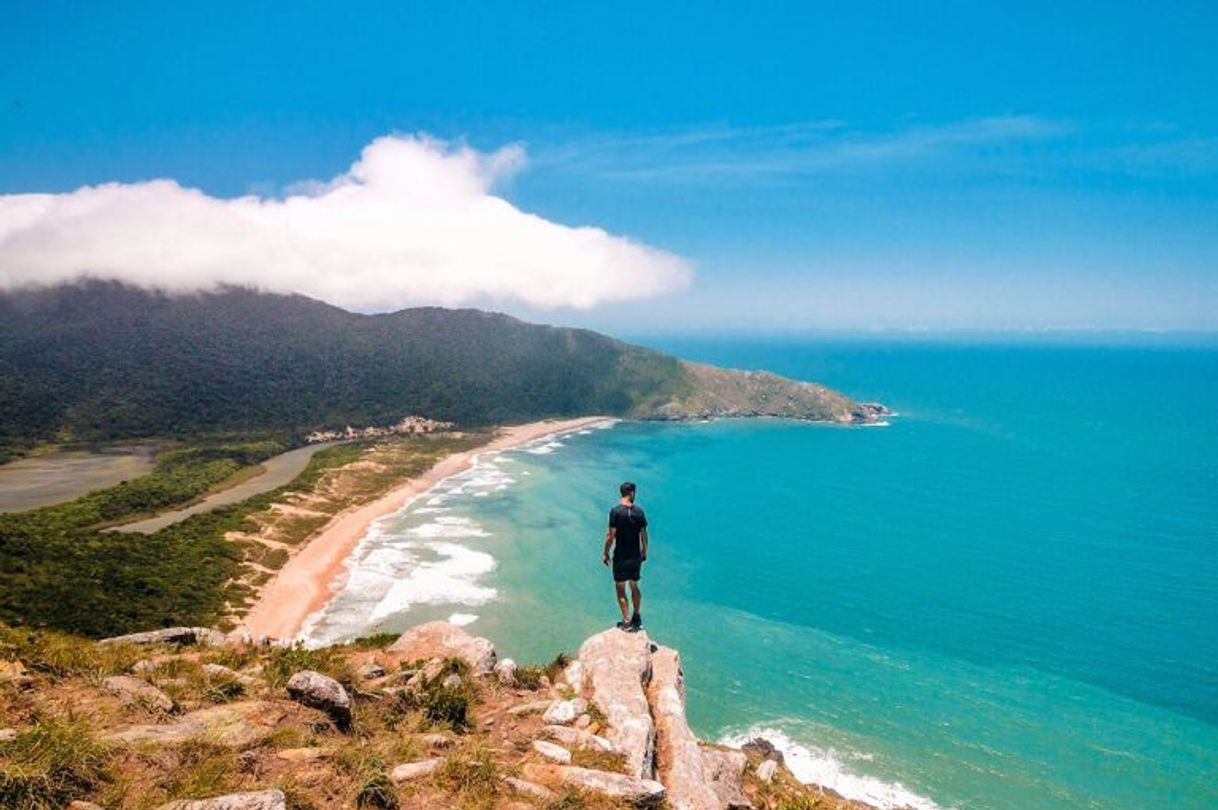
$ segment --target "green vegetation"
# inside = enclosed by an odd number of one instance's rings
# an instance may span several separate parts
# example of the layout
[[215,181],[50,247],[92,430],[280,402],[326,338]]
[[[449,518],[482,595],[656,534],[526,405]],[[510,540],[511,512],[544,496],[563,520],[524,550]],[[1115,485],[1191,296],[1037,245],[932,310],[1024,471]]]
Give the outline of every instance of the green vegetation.
[[137,437],[195,438],[225,433],[309,431],[326,427],[390,424],[411,413],[471,426],[513,423],[554,416],[627,413],[689,386],[679,360],[589,331],[533,325],[505,316],[477,311],[422,308],[373,316],[354,314],[305,297],[264,294],[242,289],[174,297],[96,281],[46,289],[0,292],[0,453],[17,454],[32,442],[75,443]]
[[[241,468],[282,449],[276,442],[210,445],[167,452],[152,475],[66,503],[27,512],[0,514],[0,622],[61,629],[96,637],[176,625],[223,626],[231,609],[239,609],[250,596],[249,585],[239,581],[248,547],[224,539],[227,532],[257,530],[248,519],[289,493],[310,490],[326,471],[356,459],[368,446],[356,444],[340,445],[318,452],[302,474],[288,486],[207,513],[199,514],[149,535],[104,532],[101,527],[153,508],[177,505],[200,495]],[[388,475],[404,476],[422,471],[445,453],[486,440],[483,435],[453,439],[399,439],[398,464],[355,494],[367,497],[388,483]],[[317,526],[311,524],[294,527],[306,533]]]
[[14,741],[0,745],[0,807],[16,810],[51,810],[63,807],[76,796],[93,790],[111,778],[112,755],[94,736],[86,720],[71,717],[49,718],[20,734]]

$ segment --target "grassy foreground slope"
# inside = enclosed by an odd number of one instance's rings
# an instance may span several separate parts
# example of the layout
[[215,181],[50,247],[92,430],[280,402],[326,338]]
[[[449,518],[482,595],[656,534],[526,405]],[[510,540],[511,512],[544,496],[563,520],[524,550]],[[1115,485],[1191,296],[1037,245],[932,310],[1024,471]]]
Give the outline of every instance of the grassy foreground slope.
[[417,308],[381,315],[357,315],[312,299],[235,289],[171,296],[109,282],[91,281],[57,287],[0,293],[0,461],[30,444],[226,434],[274,435],[288,441],[317,428],[391,424],[407,414],[419,414],[468,427],[525,422],[541,418],[603,414],[643,418],[683,418],[722,415],[768,414],[844,422],[868,420],[867,409],[823,387],[695,365],[587,330],[534,325],[507,316],[468,309]]

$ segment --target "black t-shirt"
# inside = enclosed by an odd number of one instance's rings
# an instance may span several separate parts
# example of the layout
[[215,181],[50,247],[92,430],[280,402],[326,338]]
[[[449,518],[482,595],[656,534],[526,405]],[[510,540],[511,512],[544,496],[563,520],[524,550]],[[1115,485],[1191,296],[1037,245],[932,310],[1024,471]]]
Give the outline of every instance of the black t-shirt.
[[618,504],[611,509],[609,515],[609,527],[616,529],[613,559],[618,560],[637,559],[641,558],[640,537],[642,529],[647,526],[647,520],[643,510],[635,505],[629,506]]

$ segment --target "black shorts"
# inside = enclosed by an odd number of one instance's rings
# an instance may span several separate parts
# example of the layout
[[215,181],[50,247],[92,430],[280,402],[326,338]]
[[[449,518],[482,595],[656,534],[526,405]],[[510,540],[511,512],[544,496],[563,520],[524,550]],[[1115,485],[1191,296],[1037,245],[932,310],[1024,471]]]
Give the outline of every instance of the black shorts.
[[613,576],[615,582],[637,581],[641,579],[641,567],[643,561],[639,558],[622,559],[620,560],[615,558],[612,563],[613,567]]

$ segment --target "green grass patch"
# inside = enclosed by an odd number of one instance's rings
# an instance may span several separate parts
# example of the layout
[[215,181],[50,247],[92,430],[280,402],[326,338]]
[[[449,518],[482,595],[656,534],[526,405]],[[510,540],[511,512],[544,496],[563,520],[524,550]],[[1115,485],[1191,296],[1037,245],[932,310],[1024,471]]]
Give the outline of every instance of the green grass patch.
[[8,743],[0,743],[0,806],[9,810],[58,810],[75,798],[86,795],[113,778],[111,754],[96,739],[85,721],[68,717],[47,719]]

